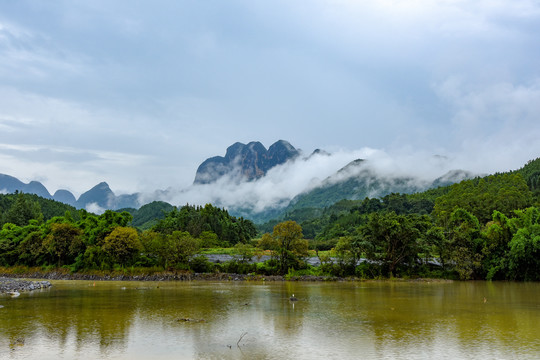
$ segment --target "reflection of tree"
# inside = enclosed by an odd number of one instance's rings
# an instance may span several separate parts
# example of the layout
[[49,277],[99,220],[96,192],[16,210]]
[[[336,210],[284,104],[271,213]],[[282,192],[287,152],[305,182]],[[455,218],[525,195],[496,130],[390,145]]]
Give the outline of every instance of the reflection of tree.
[[[232,282],[220,283],[158,283],[136,283],[100,282],[94,287],[91,282],[60,284],[49,291],[33,295],[23,294],[18,299],[0,298],[0,336],[0,358],[10,351],[27,352],[38,343],[45,343],[65,355],[72,350],[75,357],[94,351],[95,357],[108,358],[122,354],[129,358],[138,348],[147,351],[137,355],[146,356],[156,346],[167,351],[171,358],[179,354],[193,358],[283,358],[306,357],[306,351],[333,354],[328,358],[368,357],[406,357],[410,355],[441,355],[441,345],[454,354],[469,354],[475,358],[482,351],[477,345],[490,351],[488,358],[504,357],[514,350],[516,358],[530,356],[531,351],[540,350],[537,339],[538,284],[466,282],[444,283],[375,282],[341,283],[312,283],[290,282],[263,284]],[[181,322],[181,318],[204,319],[204,322]],[[238,349],[235,345],[243,332],[247,332]],[[300,300],[294,303],[288,300],[292,293]]]
[[132,322],[135,311],[138,305],[136,299],[125,299],[124,293],[106,283],[100,283],[94,288],[91,283],[85,283],[84,288],[77,285],[71,289],[59,291],[55,289],[45,294],[41,293],[21,296],[17,300],[10,303],[8,310],[13,317],[9,319],[8,326],[1,326],[1,338],[16,339],[25,339],[25,346],[32,346],[36,339],[44,337],[51,343],[58,342],[58,348],[64,349],[74,341],[77,352],[92,344],[98,344],[103,351],[107,350],[122,351],[126,346],[126,342]]
[[46,313],[40,314],[42,326],[48,333],[57,335],[61,340],[63,346],[69,338],[72,332],[76,339],[77,350],[90,343],[97,343],[103,351],[108,348],[120,349],[125,348],[125,344],[137,305],[133,298],[126,299],[125,292],[109,286],[102,290],[103,283],[98,283],[97,287],[91,286],[86,289],[75,291],[67,303],[62,298],[55,302],[52,312],[63,313],[62,319],[49,319]]

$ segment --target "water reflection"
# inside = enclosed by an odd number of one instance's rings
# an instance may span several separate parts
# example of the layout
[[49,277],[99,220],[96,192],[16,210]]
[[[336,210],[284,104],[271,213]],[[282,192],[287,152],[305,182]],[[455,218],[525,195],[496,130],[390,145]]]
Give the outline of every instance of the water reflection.
[[[196,358],[303,359],[326,358],[456,358],[536,358],[540,353],[538,336],[540,312],[540,284],[489,283],[481,282],[447,283],[392,283],[388,282],[320,283],[169,282],[165,283],[103,282],[55,282],[53,288],[32,294],[23,294],[18,298],[0,297],[0,358],[12,359],[35,358],[45,359],[70,358],[89,359],[104,358],[135,359],[156,358],[169,359]],[[288,300],[294,292],[299,301]]]

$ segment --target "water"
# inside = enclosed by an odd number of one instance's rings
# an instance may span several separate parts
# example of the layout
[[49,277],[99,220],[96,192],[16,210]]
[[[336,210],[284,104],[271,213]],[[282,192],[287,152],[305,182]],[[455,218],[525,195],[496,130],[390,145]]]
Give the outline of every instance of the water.
[[[0,359],[282,359],[457,359],[540,359],[540,283],[494,283],[482,282],[426,283],[369,282],[321,283],[284,282],[95,282],[73,281],[55,281],[51,289],[19,295],[18,299],[0,295]],[[288,300],[293,293],[299,301]]]

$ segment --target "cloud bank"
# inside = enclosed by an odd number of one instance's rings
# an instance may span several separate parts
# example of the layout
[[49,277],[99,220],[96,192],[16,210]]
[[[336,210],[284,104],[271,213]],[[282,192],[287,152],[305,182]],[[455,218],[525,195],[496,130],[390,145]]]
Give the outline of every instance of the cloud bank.
[[[489,167],[494,165],[498,161],[482,166],[478,163],[483,160],[472,157],[440,156],[422,152],[401,152],[393,154],[379,149],[365,148],[355,151],[338,151],[331,153],[315,153],[309,156],[301,156],[270,169],[266,175],[258,180],[239,183],[237,176],[224,176],[214,183],[192,185],[185,188],[170,188],[164,191],[145,193],[141,194],[139,201],[144,204],[157,199],[180,206],[186,204],[202,205],[209,203],[227,208],[238,209],[245,209],[256,212],[282,208],[288,205],[292,199],[317,187],[343,181],[351,177],[358,176],[360,171],[367,170],[373,175],[390,183],[398,178],[404,178],[418,188],[425,188],[436,179],[455,169],[466,170],[478,175],[487,173]],[[358,159],[364,159],[360,166],[346,167],[352,162]]]

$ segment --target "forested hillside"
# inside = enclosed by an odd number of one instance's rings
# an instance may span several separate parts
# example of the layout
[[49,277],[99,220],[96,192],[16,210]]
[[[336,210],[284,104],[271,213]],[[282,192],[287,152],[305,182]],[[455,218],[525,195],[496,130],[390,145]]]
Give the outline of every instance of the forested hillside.
[[26,224],[31,219],[39,219],[47,221],[55,216],[60,216],[65,215],[67,211],[73,218],[78,219],[79,215],[78,211],[75,207],[56,201],[44,198],[34,194],[26,194],[18,192],[14,194],[0,194],[0,227],[6,223],[12,223],[20,226]]
[[[229,246],[239,243],[249,242],[256,233],[255,225],[247,220],[230,216],[226,210],[207,205],[203,207],[185,206],[171,210],[149,230],[141,232],[132,226],[133,216],[126,211],[120,213],[108,210],[99,216],[83,210],[72,212],[74,208],[52,201],[20,193],[13,196],[1,196],[3,226],[0,231],[0,266],[24,265],[29,266],[67,266],[74,271],[84,269],[112,269],[118,267],[133,266],[156,267],[154,266],[189,268],[189,262],[201,247],[218,246]],[[154,204],[151,208],[168,208],[167,204]],[[42,212],[40,203],[45,204],[46,213]]]

